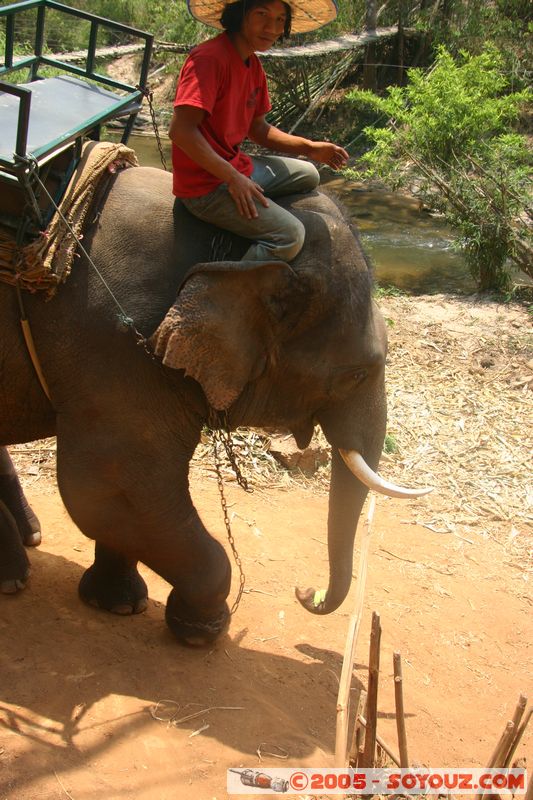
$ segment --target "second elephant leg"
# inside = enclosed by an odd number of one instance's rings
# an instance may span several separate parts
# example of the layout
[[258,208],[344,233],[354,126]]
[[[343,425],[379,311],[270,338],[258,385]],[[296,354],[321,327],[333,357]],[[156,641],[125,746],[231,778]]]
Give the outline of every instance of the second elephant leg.
[[24,494],[12,461],[6,448],[0,446],[0,500],[4,502],[15,520],[21,539],[26,546],[37,546],[41,541],[40,523],[28,503]]
[[24,548],[15,519],[5,503],[0,500],[0,593],[7,594],[13,594],[24,588],[30,571],[29,561]]

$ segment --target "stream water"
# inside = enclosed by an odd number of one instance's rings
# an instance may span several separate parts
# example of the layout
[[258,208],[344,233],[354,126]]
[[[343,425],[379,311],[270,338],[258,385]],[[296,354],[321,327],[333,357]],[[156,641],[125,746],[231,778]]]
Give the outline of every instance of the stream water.
[[[402,195],[374,189],[333,176],[332,178],[323,178],[323,184],[341,200],[352,220],[358,227],[365,250],[373,262],[377,281],[381,287],[392,286],[410,293],[471,292],[475,290],[475,285],[469,275],[464,259],[453,247],[453,236],[449,228],[442,222],[420,209],[418,201]],[[141,165],[160,167],[161,163],[154,137],[132,135],[128,144],[135,149]],[[164,140],[165,157],[170,166],[170,148]]]

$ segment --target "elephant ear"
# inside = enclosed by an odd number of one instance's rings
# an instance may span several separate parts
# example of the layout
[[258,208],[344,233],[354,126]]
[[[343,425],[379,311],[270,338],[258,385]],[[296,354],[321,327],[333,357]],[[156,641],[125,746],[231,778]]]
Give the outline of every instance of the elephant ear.
[[283,304],[280,298],[285,295],[292,269],[285,263],[279,261],[269,262],[240,261],[197,264],[188,275],[174,304],[150,340],[153,349],[167,367],[183,370],[200,384],[211,406],[217,410],[227,410],[238,397],[246,384],[261,374],[269,359],[275,359],[279,323]]

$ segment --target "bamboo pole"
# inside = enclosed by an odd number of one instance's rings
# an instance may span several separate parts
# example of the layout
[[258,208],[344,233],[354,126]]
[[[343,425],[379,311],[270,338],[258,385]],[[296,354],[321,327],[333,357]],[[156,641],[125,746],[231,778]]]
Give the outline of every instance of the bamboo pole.
[[511,762],[517,747],[524,733],[533,714],[533,707],[530,707],[521,724],[517,731],[505,760],[504,766],[508,767],[512,766]]
[[508,752],[509,746],[513,738],[514,738],[515,728],[514,722],[508,721],[505,728],[487,765],[490,768],[498,766],[504,755]]
[[401,654],[396,651],[393,655],[394,681],[395,698],[396,720],[400,758],[400,764],[402,768],[407,768],[409,765],[405,721],[403,695],[403,682],[402,673]]
[[511,740],[508,744],[506,751],[501,754],[500,762],[492,765],[496,767],[504,767],[508,762],[512,749],[513,751],[513,746],[518,734],[523,715],[527,704],[527,696],[523,694],[520,694],[512,719],[514,726],[514,734]]
[[[487,764],[487,768],[493,768],[499,763],[508,751],[513,740],[515,732],[515,727],[514,722],[509,720]],[[481,789],[476,795],[476,800],[485,797],[488,799],[495,796]]]
[[351,618],[346,643],[338,694],[337,705],[335,754],[335,767],[346,767],[347,761],[349,707],[350,699],[350,688],[355,657],[355,652],[362,614],[366,581],[371,530],[376,501],[373,495],[370,501],[366,524],[361,541],[361,549],[359,567],[357,579],[357,592],[354,611]]
[[377,612],[373,612],[372,619],[372,626],[370,640],[368,684],[367,715],[367,722],[362,766],[365,768],[370,768],[374,767],[377,729],[377,708],[379,673],[380,649],[381,630],[380,621],[380,616]]

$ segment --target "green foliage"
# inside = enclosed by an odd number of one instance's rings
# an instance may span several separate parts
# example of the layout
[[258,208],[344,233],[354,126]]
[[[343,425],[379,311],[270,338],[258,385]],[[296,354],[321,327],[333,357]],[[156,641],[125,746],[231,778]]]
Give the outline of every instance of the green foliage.
[[488,43],[497,48],[502,56],[504,68],[509,77],[511,84],[517,89],[528,85],[533,57],[533,40],[531,36],[533,19],[533,7],[530,0],[495,0],[491,2],[484,0],[447,0],[448,13],[434,15],[431,7],[419,17],[419,24],[430,33],[434,47],[444,44],[455,56],[465,49],[473,55],[481,53]]
[[[451,179],[452,191],[461,199],[462,207],[451,205],[447,218],[460,232],[464,252],[472,274],[479,275],[480,289],[510,290],[511,280],[506,261],[510,258],[527,271],[527,266],[520,244],[530,238],[530,231],[524,222],[527,203],[531,201],[531,159],[524,137],[514,134],[505,134],[494,139],[491,146],[484,155],[483,166],[470,160],[470,172],[455,171]],[[521,219],[523,224],[517,230],[517,224]]]
[[[157,39],[188,44],[194,44],[207,36],[210,30],[195,21],[188,12],[185,0],[178,2],[163,2],[163,0],[104,0],[67,0],[66,5],[152,33]],[[50,52],[66,52],[85,48],[88,42],[89,30],[88,23],[66,13],[48,9],[45,36],[45,48]],[[16,39],[19,46],[25,41],[34,44],[36,13],[33,9],[17,15]],[[128,38],[123,34],[101,28],[99,32],[98,46],[106,46],[128,43]],[[0,0],[0,6],[9,5],[5,0]],[[0,25],[0,36],[3,36],[3,29]]]
[[398,452],[399,448],[398,444],[394,435],[390,434],[386,434],[385,438],[384,443],[383,451],[387,454],[393,454]]
[[509,132],[524,104],[532,95],[526,91],[508,92],[501,56],[491,48],[476,56],[462,53],[458,60],[441,47],[433,67],[427,74],[416,68],[408,72],[409,84],[405,87],[392,87],[383,98],[367,92],[352,92],[348,96],[354,107],[369,106],[382,113],[386,127],[365,129],[373,146],[362,158],[360,171],[349,175],[361,179],[380,179],[393,186],[408,186],[419,194],[426,204],[442,212],[458,230],[471,270],[481,289],[508,289],[510,282],[507,260],[512,259],[527,271],[531,250],[527,211],[531,203],[530,158],[525,137]]
[[395,286],[389,285],[384,286],[376,285],[374,289],[374,294],[376,298],[385,297],[398,297],[405,296],[405,292],[401,289]]

